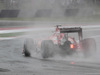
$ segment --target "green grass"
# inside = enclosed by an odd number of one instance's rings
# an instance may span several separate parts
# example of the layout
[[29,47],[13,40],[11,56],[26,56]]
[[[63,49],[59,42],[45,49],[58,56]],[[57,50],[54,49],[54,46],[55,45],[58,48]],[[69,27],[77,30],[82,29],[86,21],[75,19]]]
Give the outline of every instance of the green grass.
[[95,16],[85,17],[70,17],[56,18],[48,18],[44,17],[40,18],[0,18],[0,20],[6,20],[19,21],[39,21],[43,22],[41,21],[52,22],[87,22],[85,23],[90,22],[100,22],[100,15],[93,15]]
[[15,33],[8,33],[0,34],[0,37],[13,37],[20,36],[25,34],[25,32],[19,32]]

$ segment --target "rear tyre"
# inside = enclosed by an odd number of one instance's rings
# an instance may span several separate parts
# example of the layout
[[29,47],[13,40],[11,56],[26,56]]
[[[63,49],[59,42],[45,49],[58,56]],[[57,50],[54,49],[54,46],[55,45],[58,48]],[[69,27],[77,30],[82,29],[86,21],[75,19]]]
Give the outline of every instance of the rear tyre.
[[85,57],[88,57],[94,55],[96,52],[96,43],[94,39],[92,38],[86,38],[88,39],[84,39],[82,42],[83,53]]
[[30,53],[28,49],[27,50],[27,46],[28,45],[24,44],[24,48],[23,52],[26,57],[30,57],[31,54]]
[[43,58],[46,58],[54,56],[53,55],[54,44],[53,44],[52,40],[44,40],[43,42],[42,40],[41,46],[42,54],[41,54]]
[[29,38],[25,40],[24,43],[24,50],[23,48],[24,52],[23,50],[25,56],[28,57],[32,56],[31,55],[31,52],[34,48],[33,49],[34,45],[34,41],[31,39]]

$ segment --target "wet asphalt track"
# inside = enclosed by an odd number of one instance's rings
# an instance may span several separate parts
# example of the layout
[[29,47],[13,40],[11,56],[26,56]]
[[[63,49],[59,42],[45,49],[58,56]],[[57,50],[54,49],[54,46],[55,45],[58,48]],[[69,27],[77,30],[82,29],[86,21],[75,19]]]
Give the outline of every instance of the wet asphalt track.
[[[22,56],[23,40],[23,38],[19,39],[7,40],[3,41],[2,39],[0,42],[0,75],[100,75],[100,54],[99,56],[100,52],[99,49],[100,42],[99,37],[100,39],[100,29],[96,30],[91,30],[93,31],[89,30],[83,32],[85,33],[83,35],[86,37],[91,37],[95,38],[97,45],[97,52],[94,57],[88,58],[85,59],[85,58],[76,57],[72,57],[64,58],[64,60],[59,57],[57,57],[53,59],[44,60],[32,57],[29,58],[27,57]],[[48,35],[47,32],[46,34]]]

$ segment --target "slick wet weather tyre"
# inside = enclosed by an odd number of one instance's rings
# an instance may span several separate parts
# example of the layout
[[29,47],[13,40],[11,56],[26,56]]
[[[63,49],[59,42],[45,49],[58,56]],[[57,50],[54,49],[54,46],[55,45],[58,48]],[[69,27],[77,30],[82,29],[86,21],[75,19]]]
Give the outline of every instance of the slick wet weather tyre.
[[86,38],[88,39],[84,39],[82,42],[83,53],[85,57],[89,57],[95,54],[96,52],[96,43],[94,39],[92,38]]
[[30,39],[26,39],[24,43],[24,54],[26,57],[30,57],[31,55],[31,50],[33,50],[34,45],[34,41],[33,40],[29,38]]
[[42,58],[46,58],[54,56],[53,55],[54,44],[53,44],[52,40],[45,40],[43,41],[42,41],[41,45],[42,55],[41,53],[42,57]]

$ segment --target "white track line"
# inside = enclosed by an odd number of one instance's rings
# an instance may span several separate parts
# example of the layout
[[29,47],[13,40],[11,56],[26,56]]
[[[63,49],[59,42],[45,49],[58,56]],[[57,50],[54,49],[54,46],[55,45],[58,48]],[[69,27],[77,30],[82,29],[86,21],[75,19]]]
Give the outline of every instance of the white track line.
[[[44,28],[28,28],[22,29],[8,30],[0,30],[0,34],[9,33],[23,32],[36,31],[50,30],[54,30],[56,28],[52,27],[46,27]],[[100,30],[100,29],[94,29],[95,28],[100,28],[100,25],[96,25],[94,26],[64,26],[67,27],[81,27],[86,29],[87,28],[88,28],[92,30],[84,30],[87,31],[93,31]],[[18,37],[4,37],[2,38],[1,36],[0,40],[3,40],[14,39]],[[100,35],[96,35],[98,36],[92,36],[95,37],[100,37]],[[94,28],[92,29],[90,28]]]
[[[15,30],[0,30],[0,34],[4,34],[4,33],[29,32],[29,31],[43,31],[43,30],[54,30],[55,28],[54,27],[45,27],[45,28],[25,28],[25,29],[15,29]],[[88,28],[91,29],[91,28],[100,28],[100,25],[95,25],[95,26],[65,26],[65,27],[82,27],[82,28],[85,28],[85,29]],[[95,29],[96,31],[97,29]],[[93,29],[94,30],[94,29]],[[98,29],[99,30],[99,29]],[[88,31],[88,30],[87,31]]]

